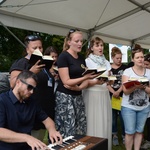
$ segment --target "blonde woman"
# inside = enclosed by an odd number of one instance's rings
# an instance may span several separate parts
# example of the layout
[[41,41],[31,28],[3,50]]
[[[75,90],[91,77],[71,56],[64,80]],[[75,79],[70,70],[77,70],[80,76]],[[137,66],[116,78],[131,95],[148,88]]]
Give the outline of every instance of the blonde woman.
[[83,41],[83,37],[82,32],[74,29],[71,29],[67,35],[64,42],[64,47],[63,51],[59,56],[57,62],[60,79],[56,91],[56,99],[55,118],[55,122],[58,130],[59,130],[63,137],[66,137],[71,135],[80,134],[85,135],[86,133],[86,128],[87,124],[86,123],[85,108],[82,96],[82,92],[80,89],[75,91],[71,88],[77,86],[84,82],[86,84],[82,84],[82,88],[87,87],[88,83],[87,80],[95,77],[95,75],[89,74],[82,76],[82,73],[86,70],[82,67],[85,66],[85,60],[78,54],[81,52]]

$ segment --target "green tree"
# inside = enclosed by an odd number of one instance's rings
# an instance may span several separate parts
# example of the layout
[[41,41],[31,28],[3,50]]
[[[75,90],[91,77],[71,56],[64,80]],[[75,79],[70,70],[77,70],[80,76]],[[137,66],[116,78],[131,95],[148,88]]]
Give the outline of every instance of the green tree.
[[[20,58],[24,56],[26,52],[25,51],[25,47],[14,38],[3,26],[0,26],[0,71],[9,71],[9,69],[12,64],[15,60]],[[60,53],[62,50],[62,49],[64,38],[63,36],[53,35],[42,33],[31,31],[29,31],[21,29],[12,28],[8,28],[23,44],[24,42],[24,38],[28,35],[33,35],[37,34],[42,37],[44,51],[48,46],[55,46],[58,50]]]

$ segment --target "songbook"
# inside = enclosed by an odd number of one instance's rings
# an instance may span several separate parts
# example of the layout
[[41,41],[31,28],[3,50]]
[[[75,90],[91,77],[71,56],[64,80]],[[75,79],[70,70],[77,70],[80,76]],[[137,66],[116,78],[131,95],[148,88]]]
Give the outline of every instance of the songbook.
[[103,74],[100,75],[96,77],[96,78],[100,80],[103,80],[105,82],[117,80],[116,76],[110,76]]
[[126,89],[128,89],[136,85],[141,85],[142,84],[148,86],[149,84],[149,80],[148,79],[143,77],[144,78],[138,78],[140,79],[135,78],[131,78],[126,82],[123,83],[123,85],[124,85]]
[[82,74],[83,76],[89,73],[92,73],[93,71],[93,74],[101,74],[105,72],[107,70],[104,68],[99,69],[93,68],[85,68],[85,70]]
[[34,50],[34,51],[31,55],[29,62],[32,66],[33,65],[39,60],[40,60],[42,61],[38,64],[45,64],[45,68],[50,69],[52,66],[54,61],[52,57],[47,55],[42,56],[44,55],[38,50]]
[[112,96],[111,102],[112,106],[112,108],[117,110],[121,110],[122,97],[116,98]]
[[58,67],[56,66],[54,66],[52,67],[56,74],[57,72],[58,74]]

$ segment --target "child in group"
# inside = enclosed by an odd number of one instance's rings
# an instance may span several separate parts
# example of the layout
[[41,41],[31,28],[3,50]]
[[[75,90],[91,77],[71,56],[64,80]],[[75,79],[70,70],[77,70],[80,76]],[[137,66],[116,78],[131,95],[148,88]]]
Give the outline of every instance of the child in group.
[[[117,80],[114,81],[114,84],[110,85],[108,85],[108,88],[110,92],[110,96],[116,98],[120,99],[120,96],[121,98],[123,93],[122,90],[122,86],[121,77],[123,73],[123,72],[126,68],[127,67],[123,64],[122,63],[122,53],[120,49],[116,47],[113,47],[111,53],[111,57],[113,61],[113,63],[111,65],[111,75],[116,76]],[[112,133],[113,137],[112,142],[114,146],[119,145],[117,133],[118,133],[117,123],[118,115],[119,115],[121,123],[122,132],[123,144],[124,142],[124,138],[125,134],[124,129],[124,125],[121,113],[121,111],[114,109],[112,109]]]
[[59,77],[58,74],[57,60],[58,58],[59,53],[58,55],[58,50],[53,46],[49,46],[49,48],[48,46],[44,52],[44,55],[48,55],[52,57],[54,61],[53,65],[52,66],[49,70],[52,75],[54,76],[55,82],[54,90],[55,92],[58,84]]

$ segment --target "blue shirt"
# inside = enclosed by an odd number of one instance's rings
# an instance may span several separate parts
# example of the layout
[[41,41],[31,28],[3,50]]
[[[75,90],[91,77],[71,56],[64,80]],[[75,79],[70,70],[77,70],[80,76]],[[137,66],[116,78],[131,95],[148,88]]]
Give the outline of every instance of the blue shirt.
[[[8,91],[8,92],[0,94],[0,127],[6,128],[19,133],[23,133],[30,134],[33,127],[34,123],[36,120],[41,121],[43,121],[48,117],[46,113],[37,105],[35,103],[32,99],[33,98],[29,98],[21,103],[19,101],[15,96],[12,91],[13,90]],[[31,150],[30,146],[29,146],[25,143],[9,143],[1,142],[0,140],[0,150]]]

